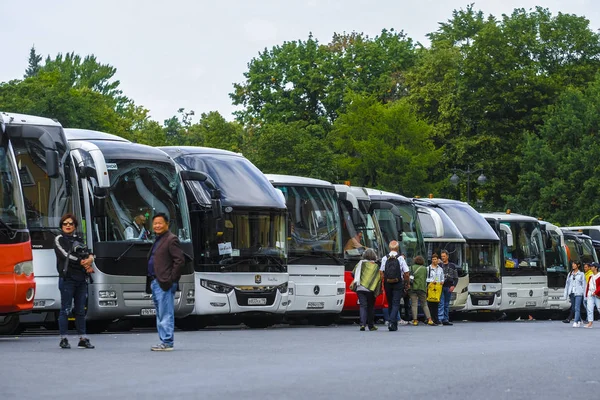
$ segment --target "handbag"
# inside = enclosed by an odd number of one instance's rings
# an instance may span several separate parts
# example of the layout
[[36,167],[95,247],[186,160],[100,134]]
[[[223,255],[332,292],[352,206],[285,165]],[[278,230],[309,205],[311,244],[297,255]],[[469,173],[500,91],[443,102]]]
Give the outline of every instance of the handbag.
[[427,301],[430,302],[438,302],[440,301],[443,284],[440,282],[432,282],[428,285],[427,292]]

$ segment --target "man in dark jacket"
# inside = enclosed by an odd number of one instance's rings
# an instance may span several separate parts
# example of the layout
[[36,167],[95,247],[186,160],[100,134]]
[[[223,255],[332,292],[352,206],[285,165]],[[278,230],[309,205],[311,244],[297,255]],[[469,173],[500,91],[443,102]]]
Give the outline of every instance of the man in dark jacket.
[[151,282],[152,295],[156,310],[157,329],[161,343],[151,348],[152,351],[173,351],[174,339],[174,297],[181,274],[181,269],[185,261],[184,255],[178,237],[169,231],[169,217],[163,213],[158,213],[153,218],[153,229],[156,235],[156,240],[148,256],[148,278]]
[[438,321],[444,325],[453,325],[449,320],[449,305],[451,297],[451,294],[458,283],[458,273],[456,265],[449,261],[449,256],[448,251],[444,249],[441,252],[441,259],[442,261],[441,265],[443,269],[445,280],[443,286],[440,302],[438,309]]

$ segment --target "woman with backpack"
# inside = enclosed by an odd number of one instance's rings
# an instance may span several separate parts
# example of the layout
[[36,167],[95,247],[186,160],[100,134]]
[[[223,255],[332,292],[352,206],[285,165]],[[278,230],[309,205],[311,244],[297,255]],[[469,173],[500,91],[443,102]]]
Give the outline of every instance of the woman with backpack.
[[420,302],[427,321],[427,325],[433,326],[435,324],[432,319],[426,298],[427,278],[427,273],[428,269],[425,265],[423,257],[419,255],[414,258],[415,264],[410,267],[410,286],[409,293],[412,311],[413,321],[414,326],[418,326],[418,306]]
[[[438,311],[440,302],[440,298],[443,282],[444,284],[444,276],[443,269],[438,265],[439,261],[437,253],[432,253],[432,263],[427,269],[427,294],[428,292],[427,301],[432,320],[435,325],[440,325],[440,322],[438,318]],[[430,294],[437,292],[437,297]]]
[[365,331],[367,325],[370,331],[378,330],[374,323],[374,312],[375,298],[381,294],[382,285],[381,276],[379,271],[379,267],[376,262],[377,256],[373,249],[367,248],[362,255],[362,260],[359,261],[352,272],[354,279],[350,285],[350,289],[356,292],[359,298],[360,310],[360,331]]

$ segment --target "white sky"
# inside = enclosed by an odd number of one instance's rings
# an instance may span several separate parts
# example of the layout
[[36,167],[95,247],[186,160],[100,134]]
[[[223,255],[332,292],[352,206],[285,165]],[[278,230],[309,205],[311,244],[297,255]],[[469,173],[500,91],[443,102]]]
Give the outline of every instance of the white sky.
[[[176,113],[180,107],[196,111],[196,121],[201,113],[217,110],[229,121],[234,108],[228,95],[234,82],[242,82],[247,63],[261,51],[289,40],[306,40],[310,31],[322,43],[328,43],[334,32],[363,32],[372,37],[380,33],[383,28],[401,30],[416,41],[426,43],[425,34],[437,30],[438,24],[451,18],[452,10],[466,7],[472,0],[421,0],[417,1],[387,0],[172,0],[168,1],[148,0],[96,0],[92,1],[70,0],[0,0],[4,16],[0,25],[3,50],[0,65],[0,82],[23,78],[31,45],[43,56],[74,51],[79,55],[95,54],[100,62],[114,66],[124,94],[150,110],[152,118],[160,122]],[[593,30],[600,28],[600,0],[478,0],[474,8],[498,17],[503,13],[510,14],[515,7],[531,8],[537,5],[548,8],[555,16],[559,11],[587,17]]]

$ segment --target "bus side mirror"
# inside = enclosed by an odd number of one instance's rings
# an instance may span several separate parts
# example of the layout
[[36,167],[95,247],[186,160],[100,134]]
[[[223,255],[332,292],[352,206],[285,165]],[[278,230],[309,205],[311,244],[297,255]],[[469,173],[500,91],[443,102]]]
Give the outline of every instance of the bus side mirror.
[[47,174],[49,178],[56,178],[60,176],[59,167],[59,158],[58,151],[54,150],[45,150],[46,168]]
[[364,225],[363,221],[362,220],[360,211],[353,207],[351,215],[352,221],[354,226],[360,226]]
[[96,217],[105,217],[106,215],[106,198],[100,198],[96,197],[94,200],[93,212],[93,216]]
[[393,215],[396,223],[398,235],[398,241],[402,241],[403,225],[403,218],[400,216]]

